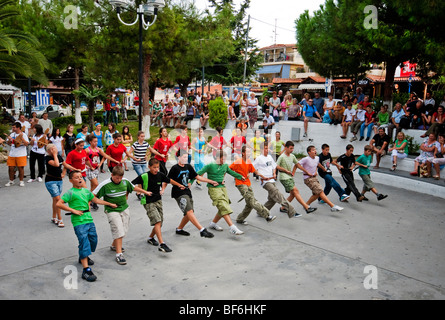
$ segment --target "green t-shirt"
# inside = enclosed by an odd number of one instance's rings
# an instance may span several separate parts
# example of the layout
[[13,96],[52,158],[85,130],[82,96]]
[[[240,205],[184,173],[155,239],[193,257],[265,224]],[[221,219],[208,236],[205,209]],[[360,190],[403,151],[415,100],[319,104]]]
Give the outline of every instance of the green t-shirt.
[[93,193],[89,190],[85,188],[77,189],[79,188],[72,188],[62,195],[61,199],[66,203],[67,203],[70,208],[81,211],[86,211],[81,216],[74,214],[71,215],[71,220],[73,227],[84,224],[93,223],[93,219],[90,212],[89,203],[94,197]]
[[372,162],[372,155],[367,156],[363,154],[355,161],[359,163],[367,166],[367,168],[366,168],[359,166],[359,175],[370,175],[371,172],[369,168]]
[[285,144],[285,142],[281,140],[277,141],[276,140],[271,142],[272,151],[276,154],[279,154],[281,152],[282,148]]
[[[201,176],[205,173],[207,173],[207,178],[214,181],[221,183],[216,187],[225,187],[225,185],[221,184],[224,180],[224,177],[226,173],[227,173],[236,178],[242,180],[243,176],[234,171],[230,169],[227,163],[221,164],[223,165],[218,165],[218,164],[214,162],[206,165],[200,170],[196,173]],[[208,183],[206,187],[213,188],[215,187],[213,186],[214,185]]]
[[389,114],[390,113],[386,112],[385,113],[379,112],[377,116],[378,119],[378,123],[382,125],[390,123],[389,122]]
[[404,140],[399,144],[398,142],[400,141],[396,140],[395,143],[395,147],[399,148],[404,144],[402,143],[406,143],[406,144],[404,148],[404,153],[408,155],[408,143],[409,143],[406,139]]
[[[288,157],[285,153],[282,153],[279,157],[277,161],[277,166],[283,167],[285,169],[289,171],[293,171],[294,164],[298,164],[298,160],[296,159],[295,155],[291,153]],[[278,179],[281,180],[285,180],[292,179],[294,178],[290,175],[286,173],[279,171],[278,175]]]
[[111,178],[109,178],[101,183],[93,192],[98,198],[103,198],[105,201],[116,204],[118,206],[116,208],[112,208],[108,206],[105,206],[105,212],[122,212],[128,208],[127,197],[127,193],[131,193],[134,189],[134,185],[130,181],[125,178],[118,184],[114,183]]

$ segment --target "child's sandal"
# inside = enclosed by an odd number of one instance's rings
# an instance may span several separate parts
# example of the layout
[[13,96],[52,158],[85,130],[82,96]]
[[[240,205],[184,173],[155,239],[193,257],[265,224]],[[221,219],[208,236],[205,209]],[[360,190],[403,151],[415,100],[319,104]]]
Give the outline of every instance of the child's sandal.
[[57,226],[60,228],[63,228],[64,226],[64,224],[62,220],[58,220]]

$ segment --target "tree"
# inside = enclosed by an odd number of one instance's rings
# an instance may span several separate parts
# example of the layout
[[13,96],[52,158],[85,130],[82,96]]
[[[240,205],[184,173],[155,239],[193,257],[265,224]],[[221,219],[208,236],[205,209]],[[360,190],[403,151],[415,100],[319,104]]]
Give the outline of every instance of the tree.
[[[442,53],[435,53],[433,48],[443,47],[443,36],[431,38],[430,31],[436,27],[434,24],[444,11],[428,11],[429,16],[435,16],[429,21],[425,18],[420,19],[420,24],[414,11],[418,9],[418,5],[409,0],[410,9],[406,10],[405,1],[379,0],[368,1],[358,0],[328,0],[311,18],[306,10],[296,21],[298,46],[303,58],[312,69],[324,76],[341,76],[365,73],[372,62],[384,62],[386,66],[386,73],[384,97],[384,101],[391,101],[395,70],[403,61],[421,62],[426,65],[428,60],[436,62]],[[439,7],[443,10],[443,4],[430,0],[427,6],[429,10]],[[367,23],[370,17],[378,23],[376,29]],[[375,10],[376,15],[372,18],[369,8]],[[426,15],[425,7],[421,12]]]
[[215,128],[219,126],[224,129],[228,120],[228,114],[227,107],[224,102],[222,98],[218,97],[218,98],[210,101],[209,104],[209,123],[210,127]]
[[[224,85],[230,85],[244,82],[243,81],[244,76],[245,54],[247,54],[246,75],[246,79],[249,79],[256,71],[262,61],[262,57],[258,53],[258,48],[256,45],[258,41],[249,36],[246,44],[246,38],[248,31],[246,18],[247,10],[250,6],[250,0],[245,0],[240,5],[239,10],[235,10],[235,6],[232,0],[209,0],[211,6],[215,8],[215,13],[226,16],[226,19],[229,23],[229,27],[232,34],[233,49],[221,58],[219,63],[206,65],[206,78]],[[251,50],[246,53],[246,47]]]
[[93,86],[80,85],[80,89],[72,91],[75,95],[80,101],[84,101],[87,103],[89,114],[89,122],[90,130],[93,131],[95,127],[94,117],[95,109],[96,104],[97,100],[105,100],[106,94],[101,88],[97,88]]
[[37,38],[23,29],[18,22],[20,19],[20,11],[17,7],[17,0],[0,0],[0,78],[9,80],[11,83],[19,76],[33,79],[41,83],[47,83],[47,78],[45,75],[45,69],[49,66],[45,56],[39,50],[40,44]]

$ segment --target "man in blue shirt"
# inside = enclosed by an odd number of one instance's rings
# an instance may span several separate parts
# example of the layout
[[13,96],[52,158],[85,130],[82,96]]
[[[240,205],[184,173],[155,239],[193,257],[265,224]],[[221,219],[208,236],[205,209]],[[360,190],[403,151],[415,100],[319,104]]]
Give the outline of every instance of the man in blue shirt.
[[308,101],[308,104],[303,107],[304,128],[305,133],[304,131],[303,137],[307,137],[307,133],[308,125],[309,122],[315,122],[320,123],[322,122],[321,117],[315,106],[313,104],[313,99],[310,98]]
[[324,113],[324,109],[323,109],[325,102],[323,98],[321,98],[319,93],[317,91],[313,100],[313,104],[316,108],[318,112],[322,119]]
[[404,109],[403,111],[402,106],[400,102],[395,105],[395,109],[392,114],[388,128],[388,134],[391,140],[393,140],[393,131],[395,127],[396,129],[396,136],[402,129],[399,124],[400,124],[401,117],[405,115]]

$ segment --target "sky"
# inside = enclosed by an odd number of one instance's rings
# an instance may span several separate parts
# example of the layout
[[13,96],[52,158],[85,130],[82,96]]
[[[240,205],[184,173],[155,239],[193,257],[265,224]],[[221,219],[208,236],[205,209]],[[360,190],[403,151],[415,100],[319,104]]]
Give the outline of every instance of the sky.
[[[257,46],[260,48],[275,44],[275,39],[277,44],[292,44],[296,43],[295,25],[295,20],[307,9],[311,15],[313,11],[320,9],[321,4],[325,4],[325,0],[251,0],[250,7],[247,12],[251,17],[250,25],[251,29],[250,37],[258,40]],[[208,0],[194,0],[197,7],[202,10],[206,9],[209,4]],[[234,0],[237,10],[242,0]],[[275,23],[277,26],[275,35]]]

